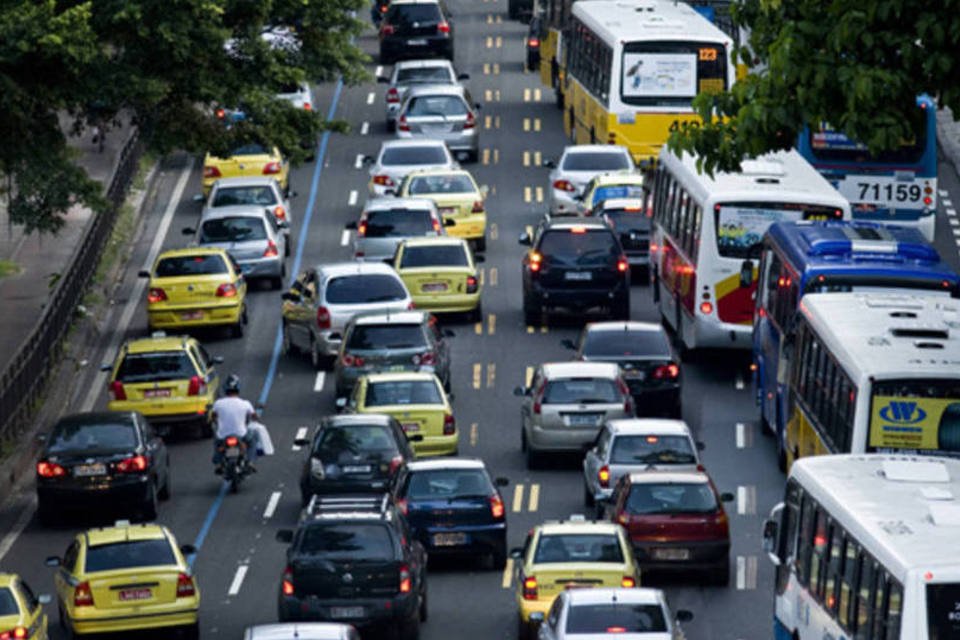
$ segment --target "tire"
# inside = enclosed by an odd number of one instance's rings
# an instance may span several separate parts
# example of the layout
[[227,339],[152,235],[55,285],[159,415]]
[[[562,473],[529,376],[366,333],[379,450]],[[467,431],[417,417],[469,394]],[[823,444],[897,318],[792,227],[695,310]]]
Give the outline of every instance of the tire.
[[477,307],[473,310],[469,312],[469,318],[471,322],[482,322],[483,317],[482,303],[478,303]]
[[312,366],[316,370],[325,370],[325,365],[326,359],[324,355],[319,352],[319,348],[315,338],[311,335],[309,351]]
[[493,571],[502,571],[506,565],[507,555],[506,542],[497,547],[490,555],[491,563],[491,567]]
[[240,479],[239,475],[234,475],[230,480],[230,492],[234,494],[238,493],[240,483]]
[[270,280],[271,288],[274,290],[278,290],[282,289],[283,285],[284,277],[282,274],[281,276],[273,277]]
[[[284,256],[288,258],[291,254],[290,243],[290,237],[288,233],[285,239],[285,251]],[[314,159],[312,156],[307,158],[307,161],[311,161]],[[285,277],[285,263],[284,268],[283,274]]]
[[203,439],[208,439],[213,437],[214,433],[213,425],[209,419],[203,419],[200,425],[200,434]]
[[466,152],[466,158],[468,163],[474,163],[478,162],[479,156],[479,150],[471,150]]
[[524,622],[522,618],[518,616],[517,636],[518,640],[531,640],[532,636],[532,631],[529,624]]
[[385,53],[382,49],[379,54],[379,60],[382,65],[389,65],[393,64],[393,58]]
[[244,305],[241,310],[240,316],[238,319],[237,323],[231,326],[231,335],[235,338],[242,338],[244,334],[244,327],[248,321],[246,305]]
[[526,433],[525,429],[521,428],[521,452],[527,452],[528,447]]
[[40,524],[47,527],[55,525],[59,522],[58,514],[52,509],[48,503],[42,501],[38,501],[37,508],[37,517]]
[[730,579],[730,564],[728,559],[722,566],[711,569],[708,573],[708,578],[709,582],[717,586],[725,587],[728,586]]
[[535,326],[541,324],[542,314],[542,308],[536,308],[526,300],[524,300],[523,310],[524,318],[524,323],[529,326]]
[[152,521],[157,518],[158,506],[158,492],[156,482],[152,481],[149,488],[149,495],[141,507],[141,517],[143,521]]
[[595,500],[593,495],[590,490],[588,484],[587,486],[585,482],[584,489],[584,503],[586,507],[593,507],[595,504]]
[[420,636],[420,624],[418,614],[410,620],[405,621],[399,624],[399,636],[401,640],[418,640]]
[[199,640],[200,637],[199,622],[180,628],[180,637],[186,640]]
[[67,640],[75,640],[77,636],[74,631],[67,618],[62,606],[58,606],[58,612],[59,626],[62,632],[61,636]]
[[166,473],[165,480],[163,486],[158,493],[158,497],[160,501],[165,501],[169,500],[171,496],[170,476],[169,463],[166,469]]

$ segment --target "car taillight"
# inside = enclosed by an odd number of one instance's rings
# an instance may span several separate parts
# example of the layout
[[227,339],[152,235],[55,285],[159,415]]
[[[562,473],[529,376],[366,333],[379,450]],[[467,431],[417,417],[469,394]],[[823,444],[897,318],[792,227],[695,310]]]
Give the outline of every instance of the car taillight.
[[611,626],[606,628],[606,633],[626,633],[627,629],[622,626]]
[[631,520],[631,516],[625,512],[621,512],[616,516],[616,521],[625,526],[629,525]]
[[374,184],[382,186],[390,187],[395,185],[394,181],[387,175],[376,175],[373,179]]
[[443,227],[439,219],[435,217],[431,217],[433,230],[439,235],[442,235],[442,229]]
[[465,122],[464,121],[463,129],[472,129],[476,127],[476,118],[473,113],[468,111]]
[[477,276],[469,275],[466,280],[466,292],[470,294],[478,292],[478,287],[479,285]]
[[192,396],[200,395],[206,392],[206,384],[204,379],[197,375],[190,377],[187,393],[187,395]]
[[543,387],[535,393],[532,409],[533,413],[539,415],[542,409]]
[[26,639],[28,631],[26,627],[20,626],[0,633],[0,640]]
[[156,303],[165,301],[168,299],[166,294],[163,288],[155,287],[149,288],[147,299],[148,303]]
[[349,353],[344,353],[341,357],[341,362],[343,366],[348,367],[360,367],[364,366],[365,362],[364,358],[360,356],[355,356]]
[[575,192],[577,190],[572,183],[567,180],[561,179],[553,181],[553,188],[571,193]]
[[484,213],[484,203],[482,200],[478,200],[473,203],[471,213]]
[[386,103],[400,103],[400,97],[399,92],[396,88],[392,87],[387,90],[386,96]]
[[94,603],[92,593],[89,582],[85,581],[75,586],[74,591],[74,606],[76,607],[93,606]]
[[619,389],[624,398],[623,411],[629,415],[632,415],[633,411],[633,406],[632,397],[630,394],[629,388],[623,380],[618,379],[617,382]]
[[389,474],[392,475],[400,468],[403,463],[403,457],[400,455],[396,455],[390,460],[389,467]]
[[634,577],[630,576],[623,576],[621,582],[621,587],[628,588],[632,588],[636,586],[636,581]]
[[444,418],[443,431],[443,435],[449,436],[450,435],[454,435],[456,431],[456,425],[454,416],[451,414],[445,414]]
[[400,131],[409,132],[411,129],[408,123],[405,115],[400,117],[400,118],[397,124],[397,129]]
[[122,382],[118,381],[114,381],[110,384],[109,391],[113,400],[118,401],[125,401],[127,398],[124,387]]
[[367,229],[367,225],[366,221],[361,221],[358,225],[357,232],[359,237],[364,237],[366,233]]
[[53,478],[65,476],[66,472],[65,468],[60,465],[59,464],[47,461],[41,461],[37,463],[36,468],[37,473],[40,477],[47,478]]
[[624,273],[629,271],[629,263],[626,258],[621,256],[617,262],[617,269],[620,273]]
[[412,310],[416,309],[416,305],[414,301],[411,300],[408,304],[407,306],[407,310]]
[[310,102],[304,102],[303,105],[304,110],[309,111],[313,110],[312,109],[312,106]]
[[531,272],[539,272],[542,266],[543,256],[539,252],[531,251],[528,257],[529,268]]
[[215,113],[216,118],[221,120],[225,119],[226,114],[225,109],[221,108],[216,108]]
[[282,592],[284,596],[293,596],[295,591],[294,589],[292,568],[288,566],[284,569],[282,580]]
[[419,354],[414,354],[412,357],[412,361],[414,365],[432,365],[436,364],[436,358],[434,353],[430,351]]
[[275,217],[278,221],[285,221],[287,217],[287,214],[285,209],[282,205],[278,205],[274,208],[273,213]]
[[397,508],[402,514],[407,515],[409,510],[409,504],[407,499],[405,498],[397,500],[396,504]]
[[318,306],[316,313],[316,321],[319,329],[331,329],[331,316],[329,311],[326,307]]
[[239,441],[238,437],[234,436],[228,436],[225,440],[226,446],[231,447],[235,447],[239,445]]
[[605,488],[609,488],[610,476],[610,471],[608,465],[603,465],[598,471],[598,482],[600,487]]
[[399,593],[409,593],[412,589],[412,583],[410,571],[408,566],[405,564],[400,566],[399,579]]
[[264,258],[273,257],[278,257],[278,248],[276,244],[273,240],[268,240],[267,247],[264,252],[263,255]]
[[196,595],[196,588],[192,576],[182,572],[178,574],[177,583],[177,587],[176,596],[179,598],[188,597],[192,597]]
[[492,517],[497,520],[502,519],[505,514],[505,510],[502,498],[498,495],[494,495],[489,498],[491,513]]
[[233,297],[237,296],[238,292],[236,286],[231,283],[224,283],[219,285],[216,291],[216,297]]
[[148,459],[142,455],[136,455],[124,459],[116,464],[116,470],[121,473],[138,473],[146,470],[148,466]]
[[449,34],[451,30],[449,24],[445,20],[437,24],[437,32],[442,33]]
[[523,582],[523,599],[528,600],[536,600],[538,596],[538,585],[535,576],[527,576]]
[[266,163],[262,171],[263,175],[270,175],[277,174],[281,172],[281,163],[276,161],[272,161],[267,163]]
[[222,175],[218,167],[214,166],[205,166],[203,170],[203,174],[204,178],[218,178],[222,176]]
[[540,43],[539,39],[534,37],[530,37],[532,38],[529,38],[527,43],[529,47],[534,48],[539,47]]
[[658,366],[653,373],[653,378],[658,380],[667,379],[676,379],[679,375],[679,366],[672,363],[671,364]]
[[381,25],[380,34],[383,35],[390,35],[394,34],[395,30],[394,26],[390,24],[386,24]]

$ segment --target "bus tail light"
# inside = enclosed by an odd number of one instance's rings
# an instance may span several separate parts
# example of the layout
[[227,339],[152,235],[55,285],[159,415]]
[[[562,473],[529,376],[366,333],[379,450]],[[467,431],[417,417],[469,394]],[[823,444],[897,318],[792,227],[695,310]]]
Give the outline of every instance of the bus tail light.
[[713,305],[710,301],[705,301],[701,303],[699,308],[701,313],[705,315],[710,315],[713,311]]

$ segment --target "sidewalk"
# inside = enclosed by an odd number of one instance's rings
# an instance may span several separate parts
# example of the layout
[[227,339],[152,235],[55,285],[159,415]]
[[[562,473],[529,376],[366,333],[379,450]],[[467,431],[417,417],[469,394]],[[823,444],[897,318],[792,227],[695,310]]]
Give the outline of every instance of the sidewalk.
[[[14,263],[20,272],[0,278],[0,302],[7,311],[0,316],[0,372],[4,371],[20,347],[33,330],[36,320],[47,301],[56,277],[67,267],[92,215],[90,211],[77,206],[66,214],[64,226],[57,235],[24,235],[20,227],[10,225],[5,206],[0,205],[0,260]],[[132,134],[132,129],[125,125],[108,131],[103,151],[99,153],[92,141],[92,134],[88,131],[81,137],[69,137],[68,144],[79,151],[78,164],[86,170],[89,176],[107,187],[119,162],[120,152]],[[62,121],[65,131],[69,126]]]

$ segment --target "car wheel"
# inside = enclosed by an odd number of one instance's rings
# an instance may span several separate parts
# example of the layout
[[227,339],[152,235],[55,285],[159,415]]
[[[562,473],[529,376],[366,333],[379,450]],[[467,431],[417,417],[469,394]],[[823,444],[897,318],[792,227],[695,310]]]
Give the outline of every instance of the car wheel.
[[38,501],[37,510],[37,516],[40,523],[44,526],[51,526],[57,524],[59,520],[58,515],[46,501]]
[[[285,237],[285,251],[284,256],[288,258],[291,254],[291,250],[290,246],[291,242],[289,233]],[[307,158],[307,161],[313,161],[313,156]],[[284,276],[286,275],[285,268],[284,264]]]
[[588,485],[584,484],[584,502],[585,506],[590,507],[595,506],[595,501],[594,496],[590,489]]
[[469,317],[470,321],[475,322],[482,322],[483,316],[482,303],[478,303],[476,307],[469,313]]
[[419,619],[416,614],[411,620],[408,620],[400,624],[399,635],[402,640],[418,640],[420,636],[420,628]]
[[315,370],[321,370],[326,371],[330,369],[332,364],[332,359],[320,352],[320,348],[318,342],[311,336],[310,350],[311,362]]
[[521,451],[525,453],[528,447],[526,433],[525,429],[521,426]]
[[181,628],[180,635],[184,640],[199,640],[200,637],[199,622],[189,625]]
[[200,424],[200,434],[202,438],[208,439],[213,437],[214,433],[214,429],[212,423],[209,418],[202,418]]
[[491,568],[495,571],[501,571],[506,567],[507,553],[506,545],[505,542],[500,545],[490,554],[491,560]]
[[524,321],[527,326],[535,326],[541,324],[542,314],[542,309],[536,308],[531,304],[524,300],[523,314],[524,312]]
[[283,286],[283,282],[285,278],[285,265],[282,270],[281,275],[276,277],[271,278],[270,282],[272,290],[280,290]]
[[148,490],[148,496],[141,508],[141,518],[145,521],[151,521],[156,520],[158,508],[158,491],[155,481],[151,481]]
[[163,501],[169,500],[171,496],[171,479],[170,475],[169,464],[168,463],[166,470],[164,483],[162,487],[158,493],[158,498]]
[[518,617],[517,636],[518,640],[530,640],[532,636],[531,629],[529,624],[523,621],[522,617]]

